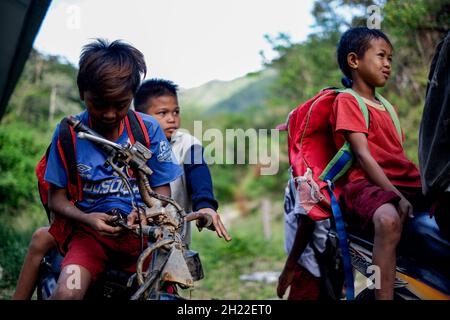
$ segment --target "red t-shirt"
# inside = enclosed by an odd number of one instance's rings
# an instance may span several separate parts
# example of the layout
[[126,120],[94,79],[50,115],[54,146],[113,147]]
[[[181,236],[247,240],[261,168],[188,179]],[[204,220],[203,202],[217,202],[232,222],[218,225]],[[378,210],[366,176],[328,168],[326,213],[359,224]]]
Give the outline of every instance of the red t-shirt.
[[[366,126],[364,117],[356,99],[351,94],[343,93],[338,95],[334,103],[332,113],[330,119],[334,134],[335,143],[340,148],[343,143],[343,134],[345,131],[365,133],[367,137],[369,150],[372,156],[380,166],[392,184],[399,186],[414,187],[420,187],[420,175],[418,170],[414,163],[407,158],[403,148],[397,131],[388,111],[379,109],[370,105],[366,104],[369,112],[369,130]],[[362,179],[369,179],[364,170],[355,161],[348,173],[348,181],[351,182]]]

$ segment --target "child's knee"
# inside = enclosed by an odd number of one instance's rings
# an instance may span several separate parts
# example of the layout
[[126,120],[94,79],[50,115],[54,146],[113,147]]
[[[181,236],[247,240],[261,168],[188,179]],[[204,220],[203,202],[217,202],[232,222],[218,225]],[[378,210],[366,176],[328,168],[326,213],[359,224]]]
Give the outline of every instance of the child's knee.
[[401,235],[402,227],[401,219],[397,212],[396,208],[391,204],[385,204],[376,210],[373,219],[374,224],[375,228],[375,232],[394,239],[399,240]]
[[47,227],[42,227],[38,229],[33,233],[30,245],[30,250],[34,253],[39,253],[44,254],[50,249],[54,246],[54,240],[52,235],[48,232],[49,228]]
[[51,298],[51,299],[56,300],[80,300],[84,298],[84,292],[74,289],[70,289],[65,286],[59,285],[58,284]]
[[79,265],[72,264],[64,267],[61,272],[58,281],[55,291],[52,295],[52,299],[59,300],[79,300],[83,299],[86,292],[89,287],[92,278],[90,272],[85,268]]

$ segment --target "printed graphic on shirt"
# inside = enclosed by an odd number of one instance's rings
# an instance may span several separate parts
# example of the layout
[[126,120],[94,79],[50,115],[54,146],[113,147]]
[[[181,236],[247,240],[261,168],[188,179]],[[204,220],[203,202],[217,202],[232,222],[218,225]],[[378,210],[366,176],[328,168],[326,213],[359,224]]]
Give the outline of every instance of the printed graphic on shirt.
[[[103,195],[107,195],[111,197],[115,197],[124,198],[130,197],[130,191],[127,185],[123,179],[119,176],[117,172],[113,172],[111,177],[103,180],[97,181],[85,181],[83,185],[83,191],[85,195],[85,200],[88,202],[94,202]],[[132,191],[135,196],[139,195],[139,190],[136,179],[132,177],[132,171],[126,168],[122,168],[122,171],[130,185]]]
[[171,155],[172,153],[170,145],[167,141],[160,141],[159,148],[159,153],[157,157],[158,161],[161,162],[172,162],[172,158]]
[[90,166],[83,164],[79,163],[81,164],[77,164],[77,169],[80,176],[84,178],[89,178],[91,176],[91,172],[90,172],[92,168]]
[[[108,194],[110,196],[122,197],[126,197],[130,195],[130,193],[125,182],[119,177],[108,179],[98,182],[86,181],[83,186],[83,191],[89,194],[102,195]],[[129,182],[134,194],[138,194],[139,190],[135,179],[130,179]],[[90,199],[86,196],[86,200]]]

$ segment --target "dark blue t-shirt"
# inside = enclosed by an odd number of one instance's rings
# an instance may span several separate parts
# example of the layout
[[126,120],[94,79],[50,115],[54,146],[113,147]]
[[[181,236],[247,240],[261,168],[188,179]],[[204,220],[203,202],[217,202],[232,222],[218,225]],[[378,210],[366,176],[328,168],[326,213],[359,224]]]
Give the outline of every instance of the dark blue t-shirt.
[[[130,193],[122,179],[113,170],[111,166],[104,167],[106,157],[101,149],[88,140],[76,137],[76,149],[77,169],[82,181],[83,199],[75,204],[82,211],[87,213],[94,212],[107,212],[116,208],[128,213],[132,210]],[[183,173],[159,124],[153,117],[145,114],[139,113],[148,131],[150,143],[150,150],[153,155],[147,164],[154,173],[149,177],[151,187],[156,187],[170,183]],[[57,140],[59,133],[59,125],[54,132],[44,179],[48,182],[62,188],[66,187],[68,181],[64,167],[57,148]],[[143,204],[135,178],[129,179],[138,206]],[[128,132],[125,128],[116,143],[121,144],[129,142]],[[85,111],[75,117],[88,125],[88,113]],[[128,170],[123,169],[126,176],[130,177]]]

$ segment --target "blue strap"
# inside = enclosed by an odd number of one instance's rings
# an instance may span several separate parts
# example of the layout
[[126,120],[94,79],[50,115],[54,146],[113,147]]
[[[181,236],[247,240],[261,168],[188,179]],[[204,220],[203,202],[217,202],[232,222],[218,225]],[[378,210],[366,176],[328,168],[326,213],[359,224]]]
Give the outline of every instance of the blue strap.
[[330,195],[332,212],[335,220],[336,229],[338,234],[339,242],[342,254],[344,270],[345,277],[346,295],[346,300],[354,300],[354,283],[353,272],[347,239],[347,236],[345,230],[344,223],[341,212],[340,207],[334,195],[333,191],[334,185],[328,180],[328,190]]
[[349,145],[347,145],[348,149],[342,147],[337,154],[338,158],[336,159],[338,160],[333,163],[336,157],[332,159],[325,169],[323,173],[326,173],[325,177],[322,179],[322,175],[318,178],[325,181],[335,181],[339,179],[343,174],[345,174],[352,164],[353,156]]

